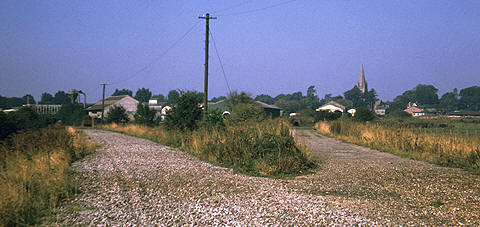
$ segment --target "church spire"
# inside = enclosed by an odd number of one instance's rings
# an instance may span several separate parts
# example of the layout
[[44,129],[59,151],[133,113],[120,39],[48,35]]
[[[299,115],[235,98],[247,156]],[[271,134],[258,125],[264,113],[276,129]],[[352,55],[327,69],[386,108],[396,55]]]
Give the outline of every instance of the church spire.
[[366,81],[365,76],[363,63],[361,67],[361,72],[360,79],[357,84],[357,86],[360,90],[363,93],[368,92],[367,82]]

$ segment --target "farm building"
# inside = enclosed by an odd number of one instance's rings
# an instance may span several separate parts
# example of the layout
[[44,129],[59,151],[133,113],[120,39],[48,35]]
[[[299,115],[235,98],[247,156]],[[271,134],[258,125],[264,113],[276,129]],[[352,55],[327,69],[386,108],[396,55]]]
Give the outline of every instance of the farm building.
[[334,101],[331,101],[323,105],[316,109],[316,111],[328,110],[328,111],[332,112],[339,111],[343,113],[345,111],[346,107]]
[[[133,98],[127,95],[122,95],[118,96],[111,96],[107,98],[105,98],[105,106],[104,117],[108,116],[108,113],[110,109],[114,106],[120,106],[124,107],[130,119],[133,120],[133,116],[137,109],[137,106],[139,102]],[[88,107],[87,110],[89,112],[89,116],[93,118],[101,118],[102,110],[102,100],[101,100],[97,102],[92,106]]]

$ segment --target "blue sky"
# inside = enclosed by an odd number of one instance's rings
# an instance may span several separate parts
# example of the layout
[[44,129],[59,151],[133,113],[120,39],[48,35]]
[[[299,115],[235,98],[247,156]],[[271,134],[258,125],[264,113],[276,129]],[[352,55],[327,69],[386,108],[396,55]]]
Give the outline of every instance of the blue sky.
[[[361,64],[364,64],[368,88],[374,88],[382,100],[389,100],[418,84],[431,84],[440,89],[440,95],[456,88],[460,89],[475,85],[480,87],[480,1],[476,0],[400,0],[307,0],[287,1],[283,0],[247,1],[204,0],[140,1],[41,1],[1,0],[0,8],[0,96],[21,96],[30,92],[38,101],[43,92],[54,93],[59,90],[79,89],[86,92],[89,103],[101,98],[101,83],[107,82],[107,96],[117,88],[127,88],[134,91],[142,87],[148,88],[155,94],[167,94],[169,90],[178,89],[203,91],[205,21],[198,19],[198,15],[209,12],[219,19],[211,20],[210,27],[225,69],[227,79],[232,90],[246,91],[254,95],[263,94],[275,95],[300,91],[305,94],[308,86],[315,85],[320,97],[328,93],[339,95],[353,87],[359,79]],[[210,65],[209,98],[228,94],[228,89],[211,40],[210,51]],[[180,38],[193,27],[184,38]]]

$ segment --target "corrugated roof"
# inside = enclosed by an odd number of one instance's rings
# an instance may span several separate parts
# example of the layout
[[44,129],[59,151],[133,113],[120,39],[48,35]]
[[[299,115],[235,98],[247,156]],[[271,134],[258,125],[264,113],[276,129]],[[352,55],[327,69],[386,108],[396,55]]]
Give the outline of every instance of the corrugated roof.
[[274,105],[267,104],[263,102],[259,101],[254,101],[261,106],[263,108],[276,109],[280,109],[281,111],[281,108]]
[[[127,95],[120,95],[118,96],[112,96],[105,98],[105,108],[106,108],[111,105],[122,99],[126,97],[131,97]],[[100,100],[93,105],[87,108],[87,110],[102,110],[102,100]]]

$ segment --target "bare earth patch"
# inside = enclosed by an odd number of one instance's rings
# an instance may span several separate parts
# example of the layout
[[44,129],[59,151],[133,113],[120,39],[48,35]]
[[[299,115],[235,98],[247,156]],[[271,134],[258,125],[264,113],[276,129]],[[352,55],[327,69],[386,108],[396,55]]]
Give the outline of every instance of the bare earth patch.
[[252,177],[235,174],[232,170],[214,166],[182,152],[142,139],[106,131],[84,130],[94,141],[102,146],[96,153],[74,164],[75,176],[81,192],[58,208],[52,216],[45,219],[44,225],[160,225],[164,226],[179,225],[233,225],[237,226],[254,225],[352,225],[356,224],[377,225],[460,225],[480,225],[480,197],[479,176],[469,174],[457,169],[437,167],[426,163],[409,160],[321,136],[309,130],[299,130],[296,138],[312,150],[314,156],[323,159],[313,174],[286,180],[280,180]]

